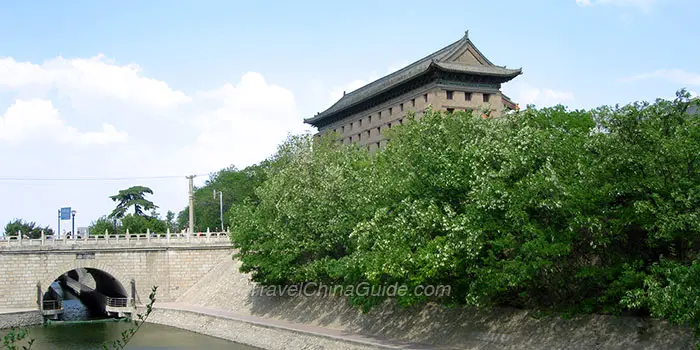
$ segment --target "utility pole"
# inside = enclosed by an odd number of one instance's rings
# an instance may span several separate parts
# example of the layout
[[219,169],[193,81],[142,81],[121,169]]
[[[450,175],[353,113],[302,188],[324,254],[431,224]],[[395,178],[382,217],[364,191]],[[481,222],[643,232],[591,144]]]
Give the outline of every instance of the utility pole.
[[[218,232],[224,232],[225,230],[224,228],[223,211],[222,191],[218,191],[219,197],[220,211],[221,231]],[[217,190],[215,188],[214,191],[214,199],[216,199]]]
[[190,235],[194,233],[194,197],[193,180],[195,176],[196,175],[191,175],[186,177],[189,181],[189,233]]

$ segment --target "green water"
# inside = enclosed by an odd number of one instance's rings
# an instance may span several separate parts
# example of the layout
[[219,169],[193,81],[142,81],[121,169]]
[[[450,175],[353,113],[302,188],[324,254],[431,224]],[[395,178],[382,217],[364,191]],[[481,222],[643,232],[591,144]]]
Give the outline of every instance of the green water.
[[[31,350],[93,350],[102,349],[102,343],[120,338],[120,333],[128,328],[133,324],[124,322],[101,322],[93,323],[52,324],[47,326],[28,327],[29,337],[36,340]],[[257,348],[234,343],[221,339],[207,336],[171,327],[145,323],[126,348],[132,350],[146,350],[165,349],[174,350],[207,349],[216,350],[220,349],[235,350],[256,350]],[[7,332],[0,331],[0,337]]]

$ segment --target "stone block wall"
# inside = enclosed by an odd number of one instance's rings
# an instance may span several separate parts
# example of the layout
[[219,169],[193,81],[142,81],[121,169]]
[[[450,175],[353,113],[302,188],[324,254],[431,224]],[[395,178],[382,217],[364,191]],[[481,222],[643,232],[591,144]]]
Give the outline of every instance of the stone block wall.
[[166,301],[175,299],[221,261],[222,257],[229,256],[233,252],[228,244],[207,245],[194,243],[189,245],[169,246],[153,246],[143,242],[139,244],[133,243],[111,244],[107,246],[71,245],[53,247],[49,246],[36,246],[16,247],[0,250],[0,308],[38,308],[38,284],[43,294],[47,291],[51,283],[64,273],[77,268],[89,268],[99,270],[114,277],[130,295],[131,290],[130,281],[135,280],[137,303],[147,303],[152,286],[159,286],[157,298]]

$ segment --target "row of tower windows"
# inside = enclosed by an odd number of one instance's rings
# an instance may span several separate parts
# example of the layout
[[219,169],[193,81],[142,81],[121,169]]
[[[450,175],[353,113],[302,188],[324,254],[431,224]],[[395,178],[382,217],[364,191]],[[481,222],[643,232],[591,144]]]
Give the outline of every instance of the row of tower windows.
[[[344,139],[344,143],[347,144],[351,143],[356,136],[358,141],[369,139],[371,136],[371,129],[369,129],[357,134],[352,135]],[[386,124],[372,129],[376,129],[376,135],[380,135],[382,129],[390,129],[392,126],[392,121]],[[403,125],[403,119],[399,119],[395,121],[394,120],[393,125]]]
[[[454,99],[454,91],[446,90],[446,97],[449,101]],[[470,92],[464,92],[465,101],[471,101],[472,99],[472,93]],[[483,101],[484,102],[488,103],[490,99],[491,94],[485,93],[481,95],[483,96]]]
[[[348,124],[340,127],[340,134],[347,132],[345,130],[350,131],[356,128],[361,128],[365,119],[362,118],[354,122],[351,122]],[[410,100],[410,106],[415,109],[416,103],[416,99],[414,98]],[[388,115],[393,117],[394,108],[389,106],[388,111]],[[366,117],[367,124],[372,124],[372,114]],[[377,115],[378,120],[382,120],[383,113],[380,110]],[[423,94],[424,103],[428,103],[428,94]],[[399,108],[400,112],[404,112],[404,103],[400,103]],[[335,132],[339,132],[338,127],[332,131]]]

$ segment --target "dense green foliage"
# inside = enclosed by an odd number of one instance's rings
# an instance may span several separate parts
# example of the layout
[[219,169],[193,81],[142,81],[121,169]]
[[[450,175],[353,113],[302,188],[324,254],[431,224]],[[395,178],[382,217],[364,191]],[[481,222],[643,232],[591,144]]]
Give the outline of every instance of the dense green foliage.
[[53,230],[49,226],[43,227],[40,226],[34,222],[30,222],[19,219],[14,219],[6,224],[4,228],[4,236],[16,236],[20,231],[22,235],[32,239],[36,239],[41,238],[41,232],[43,231],[46,236],[50,236],[54,234]]
[[111,235],[118,234],[125,234],[127,230],[131,233],[145,233],[149,231],[153,233],[165,233],[169,228],[172,232],[176,232],[174,224],[166,219],[164,220],[159,217],[157,213],[152,213],[149,216],[143,215],[128,214],[116,222],[116,232],[114,220],[104,216],[91,223],[88,230],[91,235],[103,235],[107,233]]
[[[622,107],[603,107],[588,111],[569,111],[562,107],[530,109],[497,118],[485,118],[465,113],[444,114],[427,110],[421,118],[391,129],[391,141],[386,149],[373,155],[361,149],[340,145],[330,136],[317,139],[309,135],[290,138],[262,170],[265,181],[256,189],[257,202],[232,205],[230,212],[232,239],[244,272],[251,272],[255,281],[266,284],[319,283],[389,285],[451,285],[451,294],[436,301],[446,304],[493,305],[582,312],[651,314],[676,321],[700,323],[700,261],[700,116],[688,114],[689,96],[680,92],[676,100],[633,104]],[[354,295],[351,301],[366,309],[383,300],[377,297]],[[410,294],[396,299],[402,305],[413,305],[429,299]]]
[[[221,207],[223,207],[224,217],[224,224],[226,224],[229,209],[234,204],[241,204],[247,201],[257,202],[255,188],[263,181],[262,170],[266,165],[266,161],[258,165],[251,166],[239,171],[234,167],[227,168],[211,175],[203,186],[194,189],[194,213],[195,231],[203,232],[208,228],[213,231],[224,231],[226,227],[221,228]],[[177,226],[181,228],[187,228],[189,217],[189,205],[177,215]],[[222,206],[220,206],[219,192],[222,192],[221,199]]]
[[[115,229],[115,225],[114,220],[106,216],[103,216],[92,222],[88,229],[89,235],[103,235],[106,233],[113,235],[118,233]],[[119,230],[118,225],[117,230]]]

